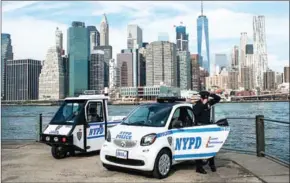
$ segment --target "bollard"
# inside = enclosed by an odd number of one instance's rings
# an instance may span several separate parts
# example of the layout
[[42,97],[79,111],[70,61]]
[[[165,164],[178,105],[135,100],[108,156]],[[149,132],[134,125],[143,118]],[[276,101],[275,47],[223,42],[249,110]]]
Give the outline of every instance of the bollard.
[[256,118],[256,152],[258,157],[262,157],[266,156],[264,155],[265,149],[265,141],[264,120],[264,116],[262,115],[257,115]]
[[211,119],[212,123],[215,123],[215,106],[212,106],[211,109]]
[[40,113],[39,116],[39,122],[38,126],[39,124],[38,135],[38,143],[41,139],[39,138],[41,138],[42,130],[42,113]]

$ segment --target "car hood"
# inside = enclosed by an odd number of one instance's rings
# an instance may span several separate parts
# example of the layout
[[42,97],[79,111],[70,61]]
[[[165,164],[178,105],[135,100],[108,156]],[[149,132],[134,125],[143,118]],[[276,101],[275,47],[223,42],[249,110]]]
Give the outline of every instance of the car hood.
[[140,141],[142,137],[149,134],[156,133],[156,134],[159,133],[164,132],[165,128],[163,127],[156,127],[140,126],[136,126],[122,125],[120,124],[110,129],[111,137],[113,139],[131,140],[136,141]]

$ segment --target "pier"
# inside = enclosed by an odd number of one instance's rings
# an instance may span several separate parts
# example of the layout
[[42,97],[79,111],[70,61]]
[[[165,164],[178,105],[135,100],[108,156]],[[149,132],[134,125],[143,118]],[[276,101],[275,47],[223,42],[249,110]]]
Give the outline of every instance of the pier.
[[211,172],[208,166],[204,166],[209,174],[203,175],[195,172],[195,164],[191,161],[174,166],[171,174],[168,178],[160,180],[154,179],[146,174],[128,170],[120,171],[108,171],[103,168],[99,158],[98,153],[85,155],[83,154],[76,154],[75,156],[60,160],[55,160],[50,154],[50,147],[36,142],[17,142],[2,142],[2,182],[90,182],[270,182],[289,182],[289,167],[271,160],[270,159],[247,154],[236,153],[229,151],[221,151],[217,156],[216,160],[217,172]]
[[[160,180],[154,179],[146,174],[130,170],[114,171],[107,171],[102,165],[98,153],[88,154],[80,154],[60,160],[55,160],[50,153],[50,147],[46,145],[37,142],[37,139],[33,140],[2,140],[2,182],[94,182],[265,182],[269,183],[276,182],[289,182],[289,162],[286,162],[270,154],[265,148],[266,140],[264,127],[266,122],[284,124],[285,128],[289,128],[289,122],[268,119],[261,115],[252,118],[230,117],[229,120],[243,120],[255,121],[256,140],[256,147],[255,151],[248,151],[244,149],[233,149],[225,147],[218,153],[216,160],[217,172],[211,172],[208,166],[204,166],[208,174],[204,175],[195,172],[195,165],[194,161],[190,161],[174,166],[172,172],[168,178]],[[40,133],[39,129],[43,129],[42,120],[43,115],[39,115],[36,125],[38,130],[36,133]],[[212,111],[214,114],[214,107]]]

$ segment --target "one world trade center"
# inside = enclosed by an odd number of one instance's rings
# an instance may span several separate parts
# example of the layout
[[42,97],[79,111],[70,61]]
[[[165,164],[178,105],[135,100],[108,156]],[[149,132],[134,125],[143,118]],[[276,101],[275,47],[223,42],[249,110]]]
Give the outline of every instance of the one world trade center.
[[[204,15],[203,14],[203,3],[201,0],[201,14],[202,15],[198,16],[197,23],[197,43],[199,59],[198,60],[199,65],[207,70],[210,75],[210,61],[209,44],[208,26],[208,20],[206,16]],[[204,57],[202,54],[202,43],[203,29],[204,31],[205,40],[206,48],[206,54]]]

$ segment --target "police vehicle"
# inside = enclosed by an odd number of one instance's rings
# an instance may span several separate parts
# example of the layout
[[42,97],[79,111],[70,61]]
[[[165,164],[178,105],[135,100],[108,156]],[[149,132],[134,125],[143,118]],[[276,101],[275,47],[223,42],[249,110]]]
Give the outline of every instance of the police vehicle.
[[139,170],[152,173],[155,178],[163,178],[167,177],[173,165],[184,161],[201,159],[205,161],[217,154],[227,139],[230,129],[226,119],[222,119],[214,123],[207,125],[200,125],[194,120],[193,105],[180,100],[175,97],[164,98],[158,98],[156,103],[146,104],[141,105],[134,109],[121,123],[121,124],[109,129],[107,135],[106,140],[102,146],[100,154],[100,158],[105,168],[109,170],[113,170],[117,167]]
[[54,158],[59,159],[64,158],[69,155],[73,155],[76,151],[85,152],[89,152],[96,151],[100,150],[102,145],[105,140],[105,137],[107,133],[107,129],[120,123],[125,116],[114,116],[109,119],[108,114],[108,108],[107,106],[109,97],[102,95],[81,95],[77,97],[66,98],[45,129],[40,136],[40,142],[44,143],[51,146],[51,153]]

